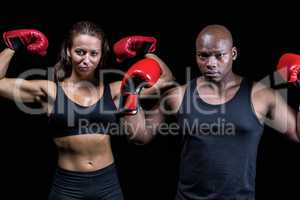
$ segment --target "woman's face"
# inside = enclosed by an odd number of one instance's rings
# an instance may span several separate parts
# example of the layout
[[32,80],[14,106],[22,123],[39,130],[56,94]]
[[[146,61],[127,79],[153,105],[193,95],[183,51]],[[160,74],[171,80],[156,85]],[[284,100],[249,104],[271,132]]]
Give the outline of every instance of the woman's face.
[[101,59],[102,48],[102,42],[98,37],[92,36],[85,34],[79,34],[73,38],[73,45],[69,48],[67,49],[67,53],[70,58],[71,62],[73,66],[73,70],[75,70],[75,72],[81,76],[87,76],[94,75],[94,72],[98,65]]

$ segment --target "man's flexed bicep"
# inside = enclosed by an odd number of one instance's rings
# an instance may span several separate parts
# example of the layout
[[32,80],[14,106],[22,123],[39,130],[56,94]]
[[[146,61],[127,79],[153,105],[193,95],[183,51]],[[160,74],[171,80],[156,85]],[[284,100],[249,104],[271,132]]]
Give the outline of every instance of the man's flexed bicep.
[[287,103],[287,101],[283,98],[279,92],[271,89],[269,89],[265,91],[265,94],[266,100],[268,103],[268,110],[267,110],[265,123],[279,132],[283,134],[294,141],[299,142],[299,135],[297,132],[297,115],[296,111],[291,108]]
[[275,101],[273,105],[271,106],[270,111],[270,115],[273,122],[273,126],[278,129],[278,130],[289,138],[293,140],[293,141],[300,142],[300,137],[298,132],[297,134],[297,115],[296,111],[291,108],[282,97],[279,93],[275,92]]

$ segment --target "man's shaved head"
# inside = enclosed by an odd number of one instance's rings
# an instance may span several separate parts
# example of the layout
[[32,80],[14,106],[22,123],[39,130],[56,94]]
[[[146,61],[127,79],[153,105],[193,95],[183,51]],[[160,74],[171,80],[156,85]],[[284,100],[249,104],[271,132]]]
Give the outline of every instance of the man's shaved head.
[[198,35],[196,40],[196,44],[205,44],[208,42],[210,43],[214,41],[219,41],[221,40],[226,41],[227,44],[232,48],[233,42],[232,36],[230,32],[225,26],[219,25],[209,25],[202,29],[201,31]]

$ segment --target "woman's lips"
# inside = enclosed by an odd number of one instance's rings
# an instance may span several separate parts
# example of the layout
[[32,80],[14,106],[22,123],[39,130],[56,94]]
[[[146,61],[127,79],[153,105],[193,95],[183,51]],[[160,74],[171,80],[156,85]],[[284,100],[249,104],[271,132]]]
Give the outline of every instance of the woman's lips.
[[81,71],[87,71],[91,68],[89,67],[80,67],[79,65],[78,69]]

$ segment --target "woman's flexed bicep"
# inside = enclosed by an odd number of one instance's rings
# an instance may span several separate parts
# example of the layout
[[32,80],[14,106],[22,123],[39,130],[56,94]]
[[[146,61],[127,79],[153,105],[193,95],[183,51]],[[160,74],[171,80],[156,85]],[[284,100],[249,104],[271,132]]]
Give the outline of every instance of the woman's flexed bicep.
[[0,96],[19,102],[29,103],[33,103],[36,102],[41,103],[47,101],[49,95],[52,96],[50,90],[50,89],[54,83],[51,82],[46,80],[26,80],[18,78],[4,78],[0,80]]

